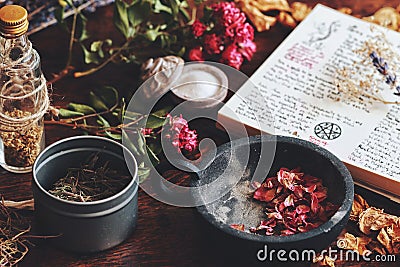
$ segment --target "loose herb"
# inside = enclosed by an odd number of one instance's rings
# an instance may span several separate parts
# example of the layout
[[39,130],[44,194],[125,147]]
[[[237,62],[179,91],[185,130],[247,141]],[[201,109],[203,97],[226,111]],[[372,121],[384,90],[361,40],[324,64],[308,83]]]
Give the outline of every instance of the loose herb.
[[13,266],[20,262],[28,252],[28,241],[25,236],[30,230],[30,226],[20,217],[14,212],[9,209],[4,205],[3,201],[0,201],[0,266]]
[[78,202],[89,202],[107,198],[121,191],[131,181],[132,177],[123,174],[109,167],[109,160],[102,165],[99,161],[99,153],[95,153],[89,157],[87,161],[78,168],[69,168],[66,175],[55,182],[49,191],[53,195],[61,199]]
[[[266,203],[266,209],[267,219],[262,221],[259,226],[250,228],[250,232],[265,235],[275,235],[286,236],[309,231],[319,226],[327,221],[337,211],[338,206],[327,201],[327,188],[323,186],[322,179],[306,174],[300,172],[300,168],[292,170],[281,168],[276,177],[269,177],[261,184],[256,185],[257,189],[254,193],[253,198]],[[238,230],[245,229],[243,225],[232,225],[231,227]]]

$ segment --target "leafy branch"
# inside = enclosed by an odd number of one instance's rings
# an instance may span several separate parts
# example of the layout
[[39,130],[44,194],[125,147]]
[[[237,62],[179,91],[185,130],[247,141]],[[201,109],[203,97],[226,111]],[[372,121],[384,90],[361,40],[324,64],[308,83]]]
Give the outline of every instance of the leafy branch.
[[156,131],[151,135],[145,133],[144,129],[158,129],[164,126],[167,121],[167,110],[161,110],[151,114],[145,115],[126,110],[126,103],[124,98],[119,98],[118,92],[114,87],[106,86],[89,93],[89,104],[73,103],[69,103],[67,107],[58,109],[58,116],[44,122],[48,125],[56,125],[73,129],[80,129],[87,133],[110,138],[119,141],[124,138],[125,144],[138,160],[140,181],[142,181],[149,175],[150,170],[143,160],[145,155],[148,155],[153,165],[159,164],[159,160],[156,155],[160,152],[158,148],[151,140],[156,140],[156,135],[161,131]]
[[[72,64],[72,56],[74,44],[76,44],[82,49],[84,56],[84,62],[92,67],[87,70],[75,72],[74,77],[81,77],[92,74],[101,69],[112,62],[139,63],[156,54],[163,55],[170,54],[182,56],[186,51],[185,41],[188,34],[188,28],[193,21],[193,16],[196,12],[194,8],[189,15],[188,8],[189,6],[186,0],[170,0],[166,1],[158,0],[134,0],[129,3],[123,0],[116,0],[114,4],[114,14],[113,19],[115,28],[121,33],[125,40],[119,45],[114,45],[114,41],[109,38],[88,42],[89,34],[86,28],[87,19],[82,12],[82,8],[74,6],[72,0],[60,0],[60,7],[56,13],[56,17],[60,25],[70,33],[69,49],[67,62],[65,68],[59,73],[55,75],[54,79],[49,82],[54,82],[69,74],[75,69]],[[74,11],[74,14],[70,28],[64,19],[64,12],[67,6],[71,7]]]

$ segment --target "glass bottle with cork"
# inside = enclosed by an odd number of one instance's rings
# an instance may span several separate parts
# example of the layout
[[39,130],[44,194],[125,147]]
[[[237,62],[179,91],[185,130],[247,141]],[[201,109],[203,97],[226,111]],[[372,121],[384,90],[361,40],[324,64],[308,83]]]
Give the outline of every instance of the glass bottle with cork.
[[44,122],[43,118],[49,106],[49,100],[47,91],[46,80],[41,70],[40,62],[40,58],[36,50],[32,48],[32,45],[27,36],[28,24],[28,15],[26,9],[17,5],[8,5],[0,8],[0,129],[0,165],[5,169],[12,172],[19,173],[30,172],[35,159],[44,147]]

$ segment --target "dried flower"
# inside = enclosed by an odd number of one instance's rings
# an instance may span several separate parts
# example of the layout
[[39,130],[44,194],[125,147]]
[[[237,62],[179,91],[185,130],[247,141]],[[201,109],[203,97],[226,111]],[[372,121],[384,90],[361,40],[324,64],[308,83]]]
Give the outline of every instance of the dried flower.
[[153,133],[153,129],[151,128],[142,128],[141,131],[143,135],[147,136],[152,134]]
[[227,63],[226,64],[237,69],[239,69],[241,65],[243,62],[243,58],[242,54],[238,51],[238,47],[234,44],[231,44],[226,48],[222,54],[221,60],[219,60],[223,63]]
[[173,146],[180,150],[184,149],[189,152],[193,151],[198,147],[197,135],[195,130],[190,130],[187,122],[181,115],[172,117],[171,115],[168,115],[169,120],[170,120],[166,130],[164,127],[163,133],[165,137],[170,140]]
[[[370,38],[358,49],[353,52],[360,56],[351,66],[338,66],[336,73],[335,83],[338,89],[339,101],[342,97],[352,99],[363,102],[367,100],[371,103],[375,101],[381,102],[385,104],[399,104],[399,101],[387,101],[381,97],[380,92],[387,89],[393,90],[395,95],[400,95],[400,87],[397,83],[397,74],[400,70],[399,66],[400,62],[400,55],[392,49],[392,44],[386,38],[383,32],[377,32],[374,38]],[[371,31],[374,32],[375,28],[371,26]]]
[[192,24],[192,31],[195,37],[199,37],[203,35],[204,31],[206,30],[206,26],[198,20],[194,20],[196,21]]
[[207,53],[210,54],[220,54],[221,52],[224,48],[223,43],[221,37],[217,36],[214,32],[213,34],[209,34],[205,36],[204,41],[205,48]]
[[214,4],[206,8],[207,14],[211,12],[209,16],[203,17],[203,22],[197,21],[192,25],[192,33],[197,41],[195,47],[189,51],[188,57],[191,60],[201,61],[206,60],[215,60],[224,63],[237,69],[239,69],[245,59],[250,61],[257,47],[253,41],[254,37],[254,29],[246,20],[245,14],[238,9],[233,2],[223,2]]
[[198,46],[190,50],[189,55],[189,60],[194,61],[204,61],[205,59],[203,53],[202,47]]
[[391,225],[399,220],[397,216],[392,215],[384,213],[383,210],[378,209],[373,207],[369,207],[359,215],[359,227],[362,232],[369,235],[371,230],[375,231]]
[[326,202],[327,190],[322,184],[322,179],[301,173],[299,168],[292,170],[281,168],[278,172],[276,177],[267,178],[254,192],[253,198],[266,203],[267,209],[267,220],[262,220],[259,226],[250,228],[250,232],[268,235],[290,235],[302,232],[306,232],[317,227],[328,220],[337,210],[338,206],[327,201]]

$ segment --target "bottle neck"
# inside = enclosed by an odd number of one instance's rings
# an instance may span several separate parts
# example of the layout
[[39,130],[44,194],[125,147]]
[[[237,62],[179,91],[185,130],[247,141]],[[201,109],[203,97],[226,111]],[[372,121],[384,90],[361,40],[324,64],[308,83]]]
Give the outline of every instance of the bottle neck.
[[5,36],[1,35],[0,38],[0,50],[1,64],[14,65],[28,62],[31,55],[31,51],[32,47],[30,41],[29,41],[26,33],[17,37],[10,35]]

